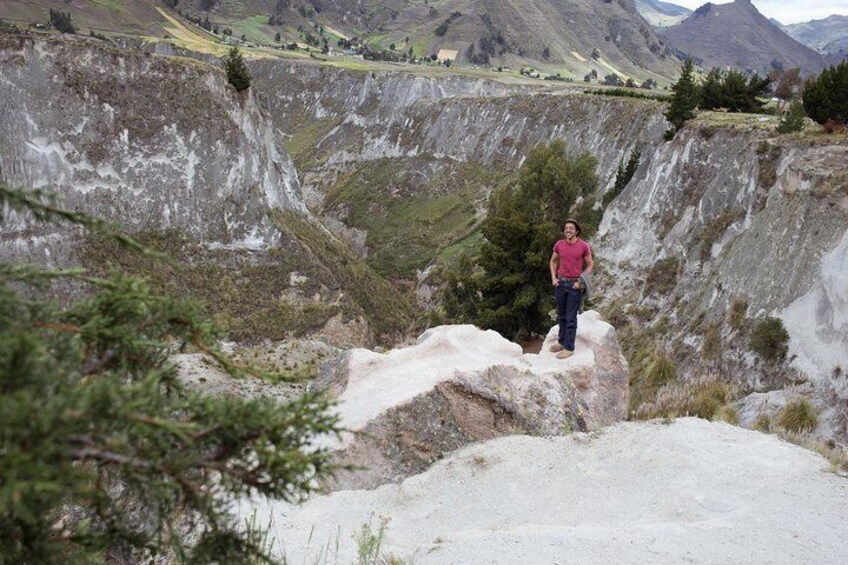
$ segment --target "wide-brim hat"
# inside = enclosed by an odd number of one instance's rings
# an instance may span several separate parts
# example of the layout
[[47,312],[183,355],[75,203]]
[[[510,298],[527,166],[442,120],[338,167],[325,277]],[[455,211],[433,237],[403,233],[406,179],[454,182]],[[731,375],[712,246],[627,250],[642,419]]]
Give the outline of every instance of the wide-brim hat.
[[569,223],[572,223],[576,228],[577,236],[581,233],[582,229],[579,223],[574,219],[568,219],[563,222],[563,230],[565,226],[565,225]]

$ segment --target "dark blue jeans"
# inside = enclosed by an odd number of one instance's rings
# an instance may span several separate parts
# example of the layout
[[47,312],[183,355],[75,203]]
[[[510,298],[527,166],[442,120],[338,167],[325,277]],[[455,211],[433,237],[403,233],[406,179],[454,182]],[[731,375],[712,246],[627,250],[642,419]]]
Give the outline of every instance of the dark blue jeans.
[[573,288],[573,281],[561,281],[555,290],[557,321],[559,325],[559,329],[558,342],[567,350],[574,352],[577,326],[577,317],[578,311],[582,297],[582,291]]

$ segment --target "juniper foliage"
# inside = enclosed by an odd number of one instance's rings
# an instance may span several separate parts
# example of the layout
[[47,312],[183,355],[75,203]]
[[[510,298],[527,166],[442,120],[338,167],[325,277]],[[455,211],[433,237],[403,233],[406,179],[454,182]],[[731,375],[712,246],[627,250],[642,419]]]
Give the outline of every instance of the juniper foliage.
[[683,64],[680,78],[672,87],[673,94],[671,98],[669,107],[665,113],[666,120],[674,127],[666,133],[666,137],[671,138],[687,121],[695,117],[695,109],[698,104],[698,94],[693,75],[694,69],[694,65],[691,58],[687,58]]
[[251,77],[245,63],[242,55],[238,47],[234,46],[230,50],[224,61],[224,66],[229,83],[239,92],[248,89],[251,83]]
[[[236,497],[257,494],[292,501],[313,489],[314,480],[331,470],[328,452],[310,446],[316,435],[337,433],[337,419],[327,413],[328,400],[308,395],[281,406],[271,400],[205,396],[182,387],[168,358],[180,346],[211,352],[236,378],[245,373],[213,349],[215,330],[199,317],[193,305],[154,293],[144,280],[115,272],[105,278],[91,277],[80,269],[65,270],[0,262],[0,474],[0,563],[99,563],[109,555],[165,556],[178,562],[203,563],[272,562],[259,530],[236,523],[227,506]],[[23,215],[35,222],[69,222],[116,238],[126,246],[140,247],[105,222],[59,208],[39,192],[12,189],[0,184],[0,205],[4,220]],[[70,279],[89,287],[88,296],[63,308],[36,297],[43,286]]]
[[555,140],[547,145],[541,145],[533,149],[519,170],[517,183],[505,187],[493,195],[490,201],[488,215],[481,228],[485,240],[477,262],[484,274],[480,279],[478,326],[494,329],[510,339],[523,339],[531,334],[544,332],[549,328],[552,290],[547,271],[553,243],[561,232],[561,225],[580,197],[589,198],[597,187],[596,158],[587,152],[574,157],[569,155],[562,140]]
[[816,78],[808,80],[802,91],[803,106],[808,116],[820,124],[824,124],[831,121],[837,124],[848,125],[848,61],[844,61],[836,66],[828,67]]

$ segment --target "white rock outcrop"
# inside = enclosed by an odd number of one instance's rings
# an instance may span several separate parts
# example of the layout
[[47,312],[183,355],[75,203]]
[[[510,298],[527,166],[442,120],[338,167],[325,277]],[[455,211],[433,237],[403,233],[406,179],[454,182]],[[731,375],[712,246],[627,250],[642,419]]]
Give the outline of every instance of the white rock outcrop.
[[362,468],[356,471],[340,473],[330,486],[334,489],[371,488],[421,472],[443,456],[469,443],[509,434],[559,435],[574,430],[594,430],[626,418],[629,370],[618,346],[614,329],[591,311],[580,315],[576,354],[570,359],[560,360],[547,350],[555,341],[556,327],[552,328],[540,354],[523,354],[520,346],[491,331],[484,331],[469,325],[436,327],[422,334],[416,345],[382,354],[362,349],[350,350],[332,365],[325,368],[314,387],[329,390],[338,399],[341,424],[348,431],[338,448],[338,462]]
[[243,502],[239,511],[271,526],[271,537],[278,552],[294,563],[355,563],[358,551],[355,536],[366,523],[377,533],[381,520],[388,520],[382,544],[383,555],[415,560],[415,564],[504,564],[527,563],[638,564],[841,563],[848,554],[848,480],[825,471],[829,463],[819,455],[767,435],[719,423],[689,418],[666,422],[626,422],[595,432],[554,438],[506,437],[467,447],[440,462],[425,473],[373,491],[348,491],[315,498],[299,507]]

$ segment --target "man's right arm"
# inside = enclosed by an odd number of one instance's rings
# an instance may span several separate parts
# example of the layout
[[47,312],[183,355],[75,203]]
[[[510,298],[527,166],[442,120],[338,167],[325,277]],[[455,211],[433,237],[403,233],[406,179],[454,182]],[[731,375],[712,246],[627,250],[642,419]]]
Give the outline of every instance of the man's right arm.
[[558,286],[557,272],[559,265],[559,256],[555,250],[552,254],[549,264],[550,271],[552,283],[553,286]]

